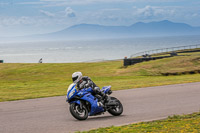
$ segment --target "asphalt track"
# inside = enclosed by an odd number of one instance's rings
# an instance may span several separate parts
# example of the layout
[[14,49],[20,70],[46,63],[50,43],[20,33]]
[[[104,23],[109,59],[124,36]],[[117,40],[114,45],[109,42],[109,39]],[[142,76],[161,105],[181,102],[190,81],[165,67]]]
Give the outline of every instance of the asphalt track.
[[200,109],[200,82],[193,83],[172,85],[153,87],[115,91],[112,95],[120,99],[124,107],[124,111],[122,115],[117,117],[111,116],[110,114],[106,113],[103,115],[93,117],[89,117],[86,121],[79,121],[74,119],[71,115],[68,108],[69,108],[68,103],[65,102],[65,98],[64,96],[45,98],[5,102],[0,102],[0,133],[65,133],[77,131],[81,131],[88,130],[96,128],[109,126],[116,125],[121,125],[143,121],[147,121],[166,118],[167,116],[177,114],[186,114],[199,111]]

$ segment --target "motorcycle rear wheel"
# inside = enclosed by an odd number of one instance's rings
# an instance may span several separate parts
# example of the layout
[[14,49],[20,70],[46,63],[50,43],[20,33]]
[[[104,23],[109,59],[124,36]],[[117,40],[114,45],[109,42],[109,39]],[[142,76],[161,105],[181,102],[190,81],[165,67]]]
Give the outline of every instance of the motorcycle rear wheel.
[[71,106],[68,108],[70,108],[70,112],[74,118],[78,119],[79,120],[86,120],[88,117],[88,111],[86,107],[85,106],[85,105],[82,106],[82,110],[79,104],[73,103],[69,105]]
[[123,111],[123,107],[121,103],[117,98],[113,97],[111,97],[112,100],[116,100],[114,101],[118,103],[118,104],[119,105],[115,106],[108,110],[109,113],[115,116],[117,116],[121,115]]

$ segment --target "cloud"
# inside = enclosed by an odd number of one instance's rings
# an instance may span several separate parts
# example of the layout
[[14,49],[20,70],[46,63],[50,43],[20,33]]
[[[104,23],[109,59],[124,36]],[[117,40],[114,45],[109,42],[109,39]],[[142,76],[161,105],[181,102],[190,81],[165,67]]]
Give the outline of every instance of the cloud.
[[[34,27],[34,29],[40,29],[44,27],[48,27],[47,30],[59,27],[61,29],[69,26],[81,23],[91,23],[105,25],[130,25],[136,22],[141,21],[145,22],[156,21],[167,19],[176,22],[185,22],[190,24],[199,25],[200,21],[199,2],[195,2],[195,0],[187,1],[189,0],[137,0],[41,0],[33,1],[35,0],[26,1],[22,0],[7,2],[7,0],[2,0],[5,2],[0,2],[0,6],[6,9],[0,13],[0,27],[18,27],[22,26],[27,27]],[[16,10],[20,9],[20,12],[16,12],[8,11],[6,6],[12,5],[12,9]],[[26,5],[25,9],[30,8],[30,12],[24,12],[23,9]],[[131,7],[134,5],[136,7]],[[183,1],[184,3],[180,2]]]
[[20,2],[16,4],[25,5],[36,5],[45,4],[45,2]]
[[103,3],[107,4],[108,3],[112,3],[110,4],[115,3],[142,3],[146,2],[151,3],[162,3],[173,2],[171,3],[176,2],[184,2],[188,0],[161,0],[163,1],[159,0],[40,0],[40,2],[44,2],[47,4],[44,6],[59,6],[80,5],[98,4],[101,3],[101,4]]
[[155,9],[150,6],[146,6],[146,7],[139,9],[136,11],[140,14],[138,15],[142,15],[144,17],[153,17],[155,14]]
[[70,8],[72,7],[67,7],[65,10],[65,15],[69,17],[76,17],[76,16],[75,12]]
[[0,25],[3,26],[7,26],[22,25],[27,25],[35,23],[34,22],[34,20],[32,18],[24,16],[20,17],[0,17]]
[[193,12],[192,17],[199,17],[200,15],[196,13],[194,13]]
[[[66,6],[77,5],[83,5],[100,4],[108,4],[121,3],[125,4],[123,3],[143,3],[141,4],[148,3],[170,3],[168,2],[173,3],[182,2],[186,2],[189,0],[161,0],[163,1],[159,0],[38,0],[40,1],[36,1],[20,2],[15,2],[18,4],[35,5],[41,5],[45,7],[57,7],[62,6],[62,7]],[[195,0],[191,0],[191,2],[195,1],[195,5],[197,3]]]
[[182,17],[182,14],[180,13],[182,9],[180,7],[170,6],[156,6],[146,5],[142,7],[137,7],[137,6],[130,8],[111,8],[99,9],[95,11],[91,12],[83,12],[79,13],[79,15],[85,23],[94,23],[106,25],[130,25],[139,21],[147,22],[154,21],[158,21],[166,19],[171,20],[175,20],[178,18]]
[[66,2],[70,4],[83,4],[87,3],[85,4],[94,3],[99,3],[97,2],[102,3],[106,3],[121,2],[135,2],[139,3],[144,2],[157,2],[161,3],[166,2],[183,2],[187,0],[161,0],[163,1],[157,0],[41,0],[39,1],[46,2]]
[[10,4],[7,2],[0,2],[0,8],[2,5],[2,7]]
[[47,11],[41,10],[40,11],[41,13],[45,15],[50,17],[54,17],[56,15],[52,13]]
[[32,17],[34,16],[30,17],[24,16],[20,17],[16,17],[12,16],[8,17],[8,16],[6,17],[4,16],[0,16],[0,26],[6,27],[13,26],[45,26],[49,25],[51,26],[57,24],[62,24],[62,22],[60,22],[57,18],[43,17],[38,16]]
[[137,19],[144,20],[151,20],[149,21],[156,19],[164,19],[168,17],[171,17],[175,15],[175,12],[177,12],[175,9],[177,8],[178,11],[178,7],[159,7],[147,5],[148,6],[146,6],[142,8],[133,7],[133,16],[137,18]]

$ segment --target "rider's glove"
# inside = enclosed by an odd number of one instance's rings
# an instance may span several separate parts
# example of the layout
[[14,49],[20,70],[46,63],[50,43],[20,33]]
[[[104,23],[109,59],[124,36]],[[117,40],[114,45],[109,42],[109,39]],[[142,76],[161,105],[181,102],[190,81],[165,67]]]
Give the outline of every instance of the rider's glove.
[[100,88],[98,87],[94,87],[94,89],[95,93],[99,94],[100,92]]
[[86,84],[85,83],[84,88],[88,88],[89,86],[90,85]]

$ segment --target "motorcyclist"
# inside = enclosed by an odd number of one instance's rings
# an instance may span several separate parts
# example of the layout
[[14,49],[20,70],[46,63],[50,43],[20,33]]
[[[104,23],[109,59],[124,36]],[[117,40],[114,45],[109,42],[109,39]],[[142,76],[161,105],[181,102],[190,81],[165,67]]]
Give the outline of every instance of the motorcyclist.
[[100,106],[104,106],[102,104],[102,101],[105,97],[106,96],[104,92],[100,91],[100,88],[87,76],[82,76],[82,73],[80,72],[75,72],[72,74],[72,78],[73,82],[77,84],[77,89],[80,90],[84,88],[88,88],[91,87],[92,89],[91,94],[97,98],[98,100],[98,104],[99,102]]

